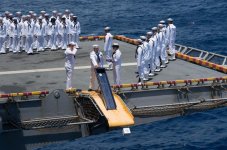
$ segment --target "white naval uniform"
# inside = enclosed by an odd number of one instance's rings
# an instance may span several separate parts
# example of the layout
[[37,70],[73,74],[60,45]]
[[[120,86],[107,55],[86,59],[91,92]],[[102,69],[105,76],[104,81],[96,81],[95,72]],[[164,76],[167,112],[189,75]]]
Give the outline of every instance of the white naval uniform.
[[149,62],[150,66],[149,72],[154,73],[155,67],[156,67],[155,62],[156,47],[155,38],[154,39],[153,37],[149,39],[149,44],[148,42],[149,46],[150,58]]
[[34,35],[38,36],[37,37],[38,42],[37,51],[44,51],[44,40],[45,28],[45,24],[44,23],[40,24],[41,23],[37,22],[34,29]]
[[173,24],[169,24],[169,26],[167,28],[167,36],[169,51],[170,56],[171,54],[172,59],[175,59],[175,46],[176,32],[176,28]]
[[6,40],[7,30],[6,32],[7,28],[6,25],[3,23],[4,24],[0,25],[0,54],[2,54],[6,53]]
[[72,80],[73,72],[75,64],[75,57],[77,50],[75,47],[72,51],[69,47],[65,50],[65,60],[66,58],[65,66],[67,78],[66,83],[66,89],[72,88]]
[[25,27],[26,31],[26,39],[25,50],[27,53],[28,54],[32,54],[33,53],[33,49],[32,45],[33,43],[33,39],[34,27],[32,23],[30,22],[26,22],[25,26],[26,28]]
[[138,45],[137,50],[137,54],[136,58],[137,62],[137,66],[139,75],[139,78],[143,80],[144,76],[144,67],[142,62],[143,60],[144,55],[143,57],[144,53],[144,45],[142,44],[140,45]]
[[161,49],[161,57],[162,65],[166,65],[164,64],[166,63],[168,59],[167,59],[166,44],[166,29],[164,26],[161,31],[162,33],[163,39],[162,37],[161,46],[162,44]]
[[10,28],[10,37],[12,37],[13,43],[12,42],[12,47],[13,53],[15,53],[20,52],[19,37],[20,39],[19,34],[20,36],[19,31],[20,33],[19,29],[19,25],[17,24],[11,23]]
[[56,41],[57,41],[58,28],[57,24],[53,25],[55,24],[49,23],[48,27],[49,25],[49,33],[48,33],[50,36],[49,45],[51,49],[52,50],[56,50],[57,49],[57,45]]
[[27,35],[26,31],[26,27],[27,21],[20,21],[22,22],[18,23],[20,30],[20,41],[19,45],[20,43],[20,48],[23,50],[25,50],[26,40],[26,33]]
[[[90,79],[89,89],[95,89],[96,74],[95,73],[95,66],[102,67],[103,67],[103,56],[102,52],[99,51],[96,55],[95,51],[93,51],[91,52],[90,53],[91,68],[91,72]],[[99,60],[98,58],[99,55]]]
[[[112,55],[112,49],[113,35],[112,34],[108,32],[109,33],[106,33],[104,46],[104,50],[105,56],[107,60],[112,58],[111,53]],[[109,68],[112,68],[112,63],[111,62],[107,62],[107,63],[109,66]]]
[[156,34],[157,38],[157,47],[156,51],[155,60],[156,68],[159,69],[160,69],[160,62],[161,52],[163,39],[164,37],[163,38],[163,34],[160,30],[160,32]]
[[75,42],[76,44],[76,48],[79,48],[78,44],[79,40],[79,36],[81,32],[80,25],[80,24],[77,20],[76,24],[75,22],[70,22],[69,29],[70,27],[70,31],[69,42]]
[[58,32],[61,38],[61,42],[60,40],[61,43],[60,46],[62,49],[66,49],[66,47],[68,43],[68,38],[69,26],[66,24],[60,23],[58,27],[59,27],[58,30]]
[[152,53],[150,48],[150,44],[146,41],[143,42],[144,48],[144,49],[143,53],[144,51],[142,59],[141,64],[143,67],[144,80],[145,79],[149,78],[148,77],[149,71],[149,64],[152,57]]
[[158,52],[158,40],[157,33],[151,38],[153,41],[153,45],[152,56],[153,60],[152,61],[152,65],[151,72],[155,72],[153,71],[155,70],[157,66],[156,62],[157,64],[156,59],[157,57],[155,56],[159,54],[157,54]]
[[49,50],[50,46],[49,43],[50,45],[51,35],[48,33],[50,33],[49,30],[50,30],[49,27],[49,20],[46,20],[45,18],[45,27],[44,40],[44,48],[47,49],[48,48]]
[[38,42],[37,37],[34,35],[35,33],[34,34],[35,30],[35,26],[37,22],[36,20],[32,19],[31,20],[31,24],[33,27],[33,37],[32,35],[33,39],[33,44],[32,45],[33,49],[36,49],[38,46]]
[[10,48],[9,50],[10,51],[12,51],[12,47],[11,49],[10,47],[10,44],[12,45],[12,43],[10,43],[10,38],[9,36],[10,32],[10,24],[11,24],[10,20],[5,17],[3,19],[3,23],[5,24],[6,28],[6,40],[5,38],[6,44],[6,48]]
[[114,54],[113,52],[113,60],[112,58],[113,66],[113,72],[114,84],[120,85],[121,83],[120,76],[121,62],[121,52],[118,48],[115,52]]

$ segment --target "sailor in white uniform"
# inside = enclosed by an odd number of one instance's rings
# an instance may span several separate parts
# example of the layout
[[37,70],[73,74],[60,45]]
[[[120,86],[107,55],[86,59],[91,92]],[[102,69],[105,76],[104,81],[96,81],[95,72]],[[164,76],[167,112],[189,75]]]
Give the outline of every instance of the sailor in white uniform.
[[32,35],[33,39],[33,46],[32,44],[33,50],[37,48],[38,46],[38,41],[36,36],[34,35],[35,33],[34,34],[36,24],[37,22],[37,14],[35,13],[32,15],[31,24],[33,27],[33,37]]
[[6,46],[5,48],[6,44],[5,42],[7,33],[6,30],[6,26],[3,22],[3,18],[1,16],[0,19],[0,54],[5,54],[6,52]]
[[13,43],[12,50],[13,48],[13,53],[17,53],[20,52],[19,41],[19,26],[17,22],[17,18],[13,18],[13,23],[11,23],[10,27],[10,31],[12,39],[13,39]]
[[50,37],[49,45],[51,49],[52,50],[57,50],[57,43],[56,43],[58,31],[58,27],[56,23],[56,18],[52,17],[48,26],[49,26],[49,32],[48,30]]
[[142,64],[144,51],[144,47],[142,39],[137,39],[138,43],[139,43],[136,50],[136,58],[138,71],[139,77],[138,84],[141,84],[141,80],[142,82],[144,77],[143,69],[144,69]]
[[58,32],[61,37],[61,47],[62,49],[66,49],[67,42],[68,40],[67,41],[68,37],[69,27],[66,23],[66,18],[64,17],[62,17],[62,21],[59,25],[58,28]]
[[44,45],[45,49],[50,49],[50,44],[49,46],[50,42],[50,36],[49,32],[50,34],[49,29],[50,31],[49,26],[49,14],[48,13],[44,14],[45,18],[44,17],[45,22],[44,20],[45,25],[43,26],[45,26],[44,41]]
[[[10,36],[9,38],[10,30],[10,25],[11,23],[9,17],[10,12],[6,11],[5,13],[5,17],[3,17],[3,23],[5,24],[6,28],[6,35],[7,33],[6,37],[5,42],[6,40],[6,48],[8,49],[10,46]],[[8,51],[12,51],[12,49],[11,49]]]
[[77,20],[77,16],[73,16],[72,22],[70,22],[70,38],[69,36],[70,40],[71,41],[72,41],[76,43],[76,48],[79,48],[78,41],[79,43],[79,36],[81,32],[80,25],[80,24]]
[[33,54],[33,46],[32,48],[33,40],[34,26],[35,25],[31,23],[31,16],[29,15],[27,15],[27,21],[25,25],[26,33],[26,39],[25,50],[27,53],[28,54]]
[[176,28],[174,24],[173,25],[173,20],[174,19],[170,18],[168,20],[168,26],[166,30],[167,32],[167,36],[169,51],[170,56],[170,60],[174,60],[176,59],[175,56],[175,52],[176,54],[175,50],[175,46],[176,34]]
[[102,67],[103,67],[103,56],[102,52],[99,51],[99,46],[97,45],[93,45],[93,51],[91,52],[90,53],[91,70],[90,81],[89,87],[89,91],[94,90],[96,88],[95,85],[96,79],[95,68]]
[[159,40],[160,54],[161,64],[160,68],[165,68],[166,66],[166,62],[165,64],[166,60],[166,54],[165,41],[166,39],[165,34],[165,30],[162,29],[164,28],[163,24],[158,24],[159,32],[158,34]]
[[19,27],[20,31],[20,41],[19,45],[20,43],[20,48],[24,51],[25,50],[26,38],[26,33],[27,35],[26,30],[26,21],[27,23],[26,19],[27,21],[27,16],[23,15],[22,17],[22,21],[20,22],[18,22]]
[[120,77],[121,63],[121,58],[122,60],[121,55],[122,55],[120,50],[119,48],[119,44],[117,43],[113,43],[113,47],[112,45],[113,49],[112,58],[113,68],[113,72],[114,84],[120,85],[121,83]]
[[[106,27],[104,30],[106,35],[105,36],[104,43],[105,41],[104,46],[104,51],[106,59],[107,60],[111,59],[112,56],[111,55],[112,51],[111,53],[113,38],[113,36],[110,32],[110,27]],[[107,69],[112,70],[113,68],[112,63],[107,61],[108,66],[109,68]]]
[[157,27],[153,27],[152,29],[153,35],[152,39],[154,40],[154,66],[155,70],[153,71],[158,72],[160,72],[161,71],[160,66],[160,56],[161,52],[160,41],[159,36],[158,29]]
[[[148,71],[149,70],[148,74],[149,78],[153,77],[154,76],[155,64],[154,65],[155,57],[155,49],[156,51],[155,46],[155,40],[153,36],[152,38],[153,33],[151,32],[147,32],[147,40],[148,44],[147,47],[149,51],[149,60],[148,65],[149,63],[149,67]],[[147,72],[145,74],[147,77]]]
[[[165,57],[165,64],[166,64],[170,63],[168,61],[167,46],[166,34],[167,36],[166,31],[166,25],[164,20],[161,20],[159,23],[163,25],[162,30],[164,38],[163,40],[164,40],[162,47],[161,53],[161,57]],[[167,65],[162,64],[165,66]]]
[[34,30],[34,35],[37,37],[38,43],[37,51],[44,51],[44,37],[45,29],[45,25],[42,21],[42,17],[40,16],[37,23],[36,24]]
[[[152,32],[147,32],[147,37],[142,36],[141,38],[143,41],[144,48],[143,59],[142,63],[144,76],[143,81],[144,82],[148,81],[148,76],[150,69],[149,70],[149,65],[151,62],[152,57],[152,53],[149,42],[152,34]],[[144,39],[145,37],[145,41]]]
[[66,81],[66,89],[68,89],[72,88],[72,79],[75,63],[75,56],[77,52],[77,49],[75,48],[75,44],[76,43],[72,42],[68,44],[68,46],[65,51],[65,60],[66,58],[65,66],[67,78]]

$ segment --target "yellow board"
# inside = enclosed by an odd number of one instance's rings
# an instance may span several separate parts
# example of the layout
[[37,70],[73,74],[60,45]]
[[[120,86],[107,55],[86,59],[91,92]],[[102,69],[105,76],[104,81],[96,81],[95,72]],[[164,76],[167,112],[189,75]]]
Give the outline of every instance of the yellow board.
[[118,95],[114,94],[113,94],[116,104],[117,107],[116,110],[107,110],[101,97],[103,96],[97,92],[93,91],[88,93],[90,94],[90,95],[93,99],[103,114],[106,118],[108,122],[109,127],[120,127],[134,125],[134,116],[133,116],[128,108],[121,98]]

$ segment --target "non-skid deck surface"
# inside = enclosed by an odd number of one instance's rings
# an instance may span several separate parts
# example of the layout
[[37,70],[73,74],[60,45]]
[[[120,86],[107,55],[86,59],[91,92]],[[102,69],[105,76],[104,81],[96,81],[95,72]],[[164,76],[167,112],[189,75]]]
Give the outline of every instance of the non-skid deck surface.
[[[49,51],[41,52],[38,54],[28,56],[24,53],[20,54],[8,54],[0,55],[0,93],[18,92],[27,91],[44,90],[65,89],[65,84],[66,76],[64,68],[64,50],[59,50],[57,51]],[[175,61],[170,63],[167,68],[164,69],[154,77],[151,81],[169,80],[184,79],[201,78],[212,77],[220,77],[226,75],[226,74],[219,72],[184,61],[179,59]],[[80,43],[81,48],[78,52],[76,58],[76,65],[77,69],[75,69],[73,77],[73,87],[84,89],[88,89],[90,72],[90,66],[89,53],[92,49],[92,44],[99,44],[102,51],[104,42],[105,41],[85,41]],[[135,52],[136,46],[132,45],[119,41],[114,40],[114,42],[118,42],[120,46],[120,50],[122,51],[122,58],[123,66],[121,72],[121,83],[136,83],[138,80],[135,73],[137,66],[136,68]],[[113,83],[112,72],[108,70],[108,76],[111,85]]]

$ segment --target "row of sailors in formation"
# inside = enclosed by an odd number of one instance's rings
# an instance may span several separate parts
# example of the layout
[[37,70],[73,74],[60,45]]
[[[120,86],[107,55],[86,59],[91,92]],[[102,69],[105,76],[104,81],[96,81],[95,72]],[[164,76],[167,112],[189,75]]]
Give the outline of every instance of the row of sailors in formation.
[[[144,82],[148,81],[147,80],[155,75],[155,72],[160,72],[161,68],[165,68],[167,65],[165,64],[168,64],[168,60],[175,60],[175,46],[176,32],[176,28],[174,24],[173,23],[173,19],[170,18],[166,21],[168,21],[168,26],[165,25],[165,21],[163,21],[163,20],[159,22],[158,27],[154,27],[152,28],[152,32],[147,32],[147,36],[141,36],[138,40],[139,44],[136,51],[136,56],[138,69],[139,77],[139,83]],[[167,52],[169,53],[170,57],[169,59],[168,56]]]
[[76,48],[79,48],[78,44],[79,38],[80,32],[81,34],[80,24],[77,19],[77,16],[73,15],[69,10],[65,10],[65,14],[57,13],[57,11],[52,11],[52,16],[49,16],[45,11],[41,11],[40,17],[32,11],[29,11],[29,15],[22,15],[21,12],[17,12],[15,17],[7,11],[4,17],[0,17],[0,54],[6,53],[6,49],[9,49],[10,52],[17,53],[23,50],[29,54],[32,54],[34,49],[37,49],[37,51],[43,51],[47,48],[54,50],[59,49],[57,48],[65,49],[70,42],[76,42]]

